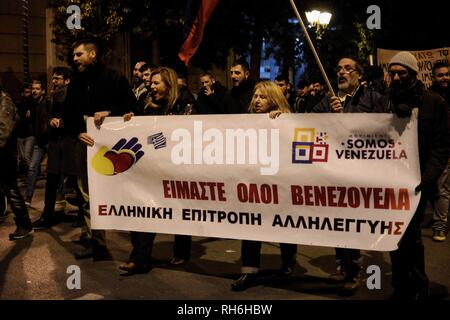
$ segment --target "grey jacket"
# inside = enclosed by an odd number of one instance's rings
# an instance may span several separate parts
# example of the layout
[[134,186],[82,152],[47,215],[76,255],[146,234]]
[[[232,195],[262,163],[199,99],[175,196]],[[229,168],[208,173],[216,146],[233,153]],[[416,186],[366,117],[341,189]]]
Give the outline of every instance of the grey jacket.
[[0,92],[0,148],[2,149],[6,146],[9,139],[16,125],[17,121],[17,109],[11,98],[7,96],[4,92]]

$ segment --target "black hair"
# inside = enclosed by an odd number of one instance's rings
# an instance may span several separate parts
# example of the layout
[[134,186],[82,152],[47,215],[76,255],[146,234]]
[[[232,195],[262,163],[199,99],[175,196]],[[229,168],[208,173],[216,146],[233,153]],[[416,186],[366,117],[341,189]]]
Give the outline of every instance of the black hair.
[[46,86],[45,82],[39,79],[32,79],[31,84],[37,83],[35,84],[40,84],[42,90],[46,90]]
[[200,75],[200,77],[209,76],[210,78],[215,80],[215,76],[214,73],[213,73],[210,71],[204,71],[206,72],[202,72]]
[[144,64],[139,68],[139,72],[141,72],[141,73],[146,71],[147,70],[153,70],[157,68],[158,67],[154,64],[144,63],[146,64]]
[[276,75],[275,81],[285,81],[287,85],[289,82],[288,77],[282,74],[281,74],[277,76]]
[[96,53],[98,57],[100,53],[99,46],[99,42],[93,39],[82,39],[75,41],[72,45],[72,51],[76,49],[78,47],[82,45],[86,46],[88,50],[94,50]]
[[444,61],[440,61],[435,63],[434,64],[432,68],[432,74],[434,75],[437,69],[445,67],[450,69],[450,67],[448,63]]
[[310,85],[310,81],[309,83],[306,79],[302,79],[300,80],[299,81],[297,87],[302,89],[303,88],[306,86],[309,86]]
[[235,61],[232,65],[232,67],[234,67],[240,65],[244,71],[245,72],[249,71],[250,69],[250,67],[247,61],[243,59],[239,59]]
[[53,74],[57,74],[62,76],[64,80],[68,80],[70,77],[70,72],[69,68],[65,67],[59,67],[61,66],[53,68]]

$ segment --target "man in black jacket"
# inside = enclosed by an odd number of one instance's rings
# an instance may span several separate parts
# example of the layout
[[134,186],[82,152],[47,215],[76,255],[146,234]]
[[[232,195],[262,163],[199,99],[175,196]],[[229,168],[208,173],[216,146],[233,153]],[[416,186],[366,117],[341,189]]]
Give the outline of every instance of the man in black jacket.
[[87,133],[85,118],[94,116],[94,123],[100,127],[106,116],[121,116],[129,112],[137,112],[137,102],[130,85],[125,77],[99,62],[99,52],[97,44],[91,40],[80,40],[73,45],[73,60],[76,71],[67,89],[66,106],[63,112],[62,118],[66,128],[70,128],[72,136],[77,138],[83,143],[80,147],[79,176],[80,188],[83,192],[86,201],[85,212],[85,217],[87,228],[87,234],[91,245],[74,256],[78,259],[92,258],[96,261],[112,259],[106,247],[105,232],[101,230],[91,230],[89,204],[87,170],[87,151],[86,146],[94,146],[94,141]]
[[237,60],[232,66],[230,70],[230,74],[232,82],[232,89],[226,93],[223,100],[222,107],[223,113],[228,114],[233,114],[248,113],[249,107],[253,94],[253,90],[254,86],[253,82],[249,78],[250,74],[249,67],[248,63],[244,60]]
[[388,93],[383,97],[382,112],[392,112],[401,117],[418,116],[418,141],[421,176],[421,182],[416,188],[416,192],[421,192],[421,197],[417,209],[402,238],[396,251],[391,252],[392,274],[392,283],[394,287],[393,299],[423,299],[428,297],[428,279],[425,272],[424,248],[421,236],[421,226],[424,216],[427,201],[435,194],[437,181],[448,162],[449,154],[448,105],[442,97],[431,91],[425,89],[424,85],[416,78],[419,69],[417,60],[411,53],[404,51],[395,55],[390,61],[388,71],[391,82]]
[[[9,201],[12,210],[15,216],[15,220],[17,227],[15,231],[8,236],[12,240],[16,240],[26,238],[33,232],[27,208],[17,185],[17,139],[15,131],[17,120],[17,110],[10,97],[5,94],[0,85],[0,158],[2,162],[2,168],[0,171],[0,190],[5,194]],[[0,201],[4,201],[3,197]]]
[[218,82],[215,78],[214,74],[210,72],[205,72],[200,75],[201,90],[198,94],[197,101],[199,111],[198,114],[219,114],[223,111],[219,108],[227,91],[227,89]]
[[[348,113],[369,113],[379,109],[382,96],[376,92],[361,85],[361,81],[363,77],[363,68],[355,59],[346,57],[339,60],[336,70],[338,85],[338,89],[337,96],[328,97],[324,97],[317,105],[313,107],[312,112],[322,113],[329,112],[339,113],[343,112]],[[336,256],[337,272],[330,276],[330,280],[334,282],[343,282],[343,293],[348,294],[354,294],[360,285],[361,281],[360,275],[361,271],[362,257],[359,250],[355,249],[336,248]]]
[[[53,90],[51,94],[49,114],[46,120],[48,127],[48,146],[47,151],[48,155],[47,168],[47,175],[45,193],[44,209],[40,218],[32,224],[35,230],[42,229],[46,229],[52,226],[55,221],[54,213],[57,193],[57,189],[64,183],[63,178],[66,176],[75,176],[78,174],[77,169],[77,160],[78,140],[70,136],[68,128],[66,128],[61,118],[64,108],[67,91],[67,87],[70,81],[70,74],[68,68],[60,67],[55,67],[53,73],[52,78]],[[84,219],[83,209],[79,208],[78,219]],[[80,193],[77,200],[81,208],[83,200]]]
[[312,108],[312,112],[316,113],[327,112],[341,112],[350,113],[373,112],[379,105],[382,96],[375,91],[367,88],[361,84],[364,70],[358,62],[351,58],[341,58],[336,69],[338,88],[337,96],[330,97],[326,96],[317,104]]

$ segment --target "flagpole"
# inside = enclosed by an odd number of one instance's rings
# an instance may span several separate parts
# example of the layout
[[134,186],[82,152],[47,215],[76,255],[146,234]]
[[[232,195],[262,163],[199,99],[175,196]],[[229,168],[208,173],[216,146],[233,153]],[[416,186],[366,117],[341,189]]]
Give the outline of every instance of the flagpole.
[[290,0],[290,2],[300,24],[301,28],[302,28],[305,35],[308,43],[318,65],[324,79],[328,88],[333,97],[335,94],[330,82],[324,69],[320,59],[318,55],[310,37],[301,17],[296,6],[294,2],[294,0]]

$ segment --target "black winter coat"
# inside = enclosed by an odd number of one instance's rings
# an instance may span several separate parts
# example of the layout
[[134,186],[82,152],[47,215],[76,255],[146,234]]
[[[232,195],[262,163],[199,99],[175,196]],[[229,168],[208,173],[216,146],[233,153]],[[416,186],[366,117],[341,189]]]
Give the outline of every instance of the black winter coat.
[[[48,153],[47,172],[55,174],[74,175],[78,175],[79,149],[78,144],[80,143],[77,138],[71,136],[70,131],[61,120],[59,128],[55,128],[49,125]],[[49,113],[49,121],[54,118],[61,118],[66,106],[65,102],[67,94],[67,88],[64,88],[53,93],[51,101],[51,107]]]
[[[360,86],[355,93],[351,99],[347,99],[343,104],[343,108],[345,113],[356,113],[373,112],[380,109],[380,105],[382,96],[374,90],[367,88],[363,86]],[[330,98],[326,95],[319,103],[312,108],[312,113],[326,113],[331,112],[330,102]]]
[[92,117],[96,112],[103,111],[111,111],[110,116],[120,116],[131,111],[136,113],[138,111],[136,99],[131,87],[126,78],[115,71],[106,67],[102,64],[98,63],[88,67],[85,71],[76,73],[68,86],[66,102],[67,106],[63,113],[63,120],[66,127],[70,129],[73,136],[78,137],[79,133],[86,132],[86,125],[84,120],[84,116]]
[[419,155],[422,183],[429,188],[433,188],[448,162],[450,153],[450,144],[448,122],[448,118],[449,106],[442,97],[431,91],[426,89],[419,80],[415,85],[401,95],[393,95],[390,91],[383,97],[381,107],[383,112],[396,112],[396,106],[402,104],[410,106],[412,108],[418,108],[418,139]]
[[248,113],[250,104],[253,94],[254,86],[253,82],[249,81],[244,81],[240,86],[234,87],[226,93],[222,102],[222,113],[229,114],[235,114]]
[[200,91],[197,98],[198,110],[198,114],[219,114],[224,112],[221,109],[221,105],[226,93],[227,93],[227,89],[218,82],[216,81],[213,86],[214,93],[208,96],[204,93],[204,89]]

